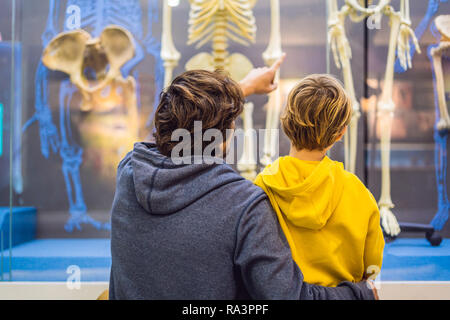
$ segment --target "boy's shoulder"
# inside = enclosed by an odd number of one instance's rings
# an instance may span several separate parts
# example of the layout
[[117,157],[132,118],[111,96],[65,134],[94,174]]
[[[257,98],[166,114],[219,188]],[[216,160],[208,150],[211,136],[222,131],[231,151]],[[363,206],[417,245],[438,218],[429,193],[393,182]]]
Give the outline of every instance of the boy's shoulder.
[[367,189],[363,182],[360,179],[357,175],[353,173],[346,170],[343,170],[343,173],[345,180],[346,183],[358,188],[362,188]]
[[370,191],[357,175],[346,170],[343,170],[343,174],[345,183],[344,184],[344,188],[345,192],[349,193],[353,196],[358,197],[360,201],[364,201],[368,203],[377,208],[378,208],[377,202],[373,195]]

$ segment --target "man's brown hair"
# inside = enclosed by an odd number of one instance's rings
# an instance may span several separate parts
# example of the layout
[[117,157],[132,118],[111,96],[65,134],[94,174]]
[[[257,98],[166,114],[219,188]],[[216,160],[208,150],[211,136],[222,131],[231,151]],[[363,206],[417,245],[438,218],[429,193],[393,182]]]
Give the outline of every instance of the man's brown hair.
[[350,122],[352,113],[352,105],[351,100],[338,80],[329,75],[321,74],[313,74],[302,79],[290,93],[288,97],[287,105],[281,120],[283,130],[297,150],[323,150],[334,144],[337,140],[342,132]]
[[[202,121],[202,134],[207,130],[212,128],[220,130],[222,133],[224,143],[226,140],[226,129],[232,129],[234,121],[243,110],[244,98],[243,93],[239,85],[223,72],[212,72],[201,70],[192,70],[184,73],[175,78],[169,87],[164,90],[161,94],[160,101],[155,114],[155,127],[156,131],[154,134],[158,150],[165,156],[170,156],[172,149],[180,142],[176,141],[171,141],[172,133],[178,129],[187,129],[191,134],[191,140],[193,144],[194,121]],[[203,142],[203,150],[211,142]],[[194,150],[193,145],[191,149]]]

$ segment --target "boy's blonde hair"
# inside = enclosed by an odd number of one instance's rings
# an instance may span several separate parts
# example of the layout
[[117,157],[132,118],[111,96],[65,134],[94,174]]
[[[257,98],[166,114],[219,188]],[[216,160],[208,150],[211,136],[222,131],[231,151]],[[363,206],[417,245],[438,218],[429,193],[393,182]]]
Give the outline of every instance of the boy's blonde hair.
[[342,132],[350,122],[352,114],[352,105],[351,100],[338,80],[329,75],[321,74],[314,74],[308,76],[301,80],[295,88],[289,94],[287,105],[281,120],[283,130],[297,150],[323,150],[333,145],[337,140]]

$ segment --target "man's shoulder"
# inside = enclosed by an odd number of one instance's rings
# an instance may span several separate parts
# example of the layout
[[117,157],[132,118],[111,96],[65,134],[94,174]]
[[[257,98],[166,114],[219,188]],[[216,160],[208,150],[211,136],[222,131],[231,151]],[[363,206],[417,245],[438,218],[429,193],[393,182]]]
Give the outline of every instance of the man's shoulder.
[[224,195],[226,194],[232,197],[227,197],[232,201],[249,204],[255,201],[260,201],[267,198],[266,194],[260,187],[256,186],[253,182],[242,177],[237,172],[233,170],[226,173],[232,179],[228,179],[229,183],[223,185],[218,191]]
[[126,165],[130,163],[132,156],[133,151],[129,151],[125,156],[119,163],[117,169],[119,173]]

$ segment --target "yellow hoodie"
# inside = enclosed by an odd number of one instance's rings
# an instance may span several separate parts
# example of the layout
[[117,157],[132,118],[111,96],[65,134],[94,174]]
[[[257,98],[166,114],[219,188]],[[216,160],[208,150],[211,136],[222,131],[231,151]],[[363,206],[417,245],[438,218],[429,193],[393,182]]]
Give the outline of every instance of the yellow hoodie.
[[293,157],[287,156],[280,158],[270,165],[256,178],[255,183],[264,190],[277,214],[281,226],[290,245],[293,257],[303,273],[306,282],[328,286],[335,286],[343,281],[358,282],[381,269],[384,240],[381,228],[379,211],[374,197],[356,176],[344,170],[343,165],[326,157],[321,161],[303,161]]

